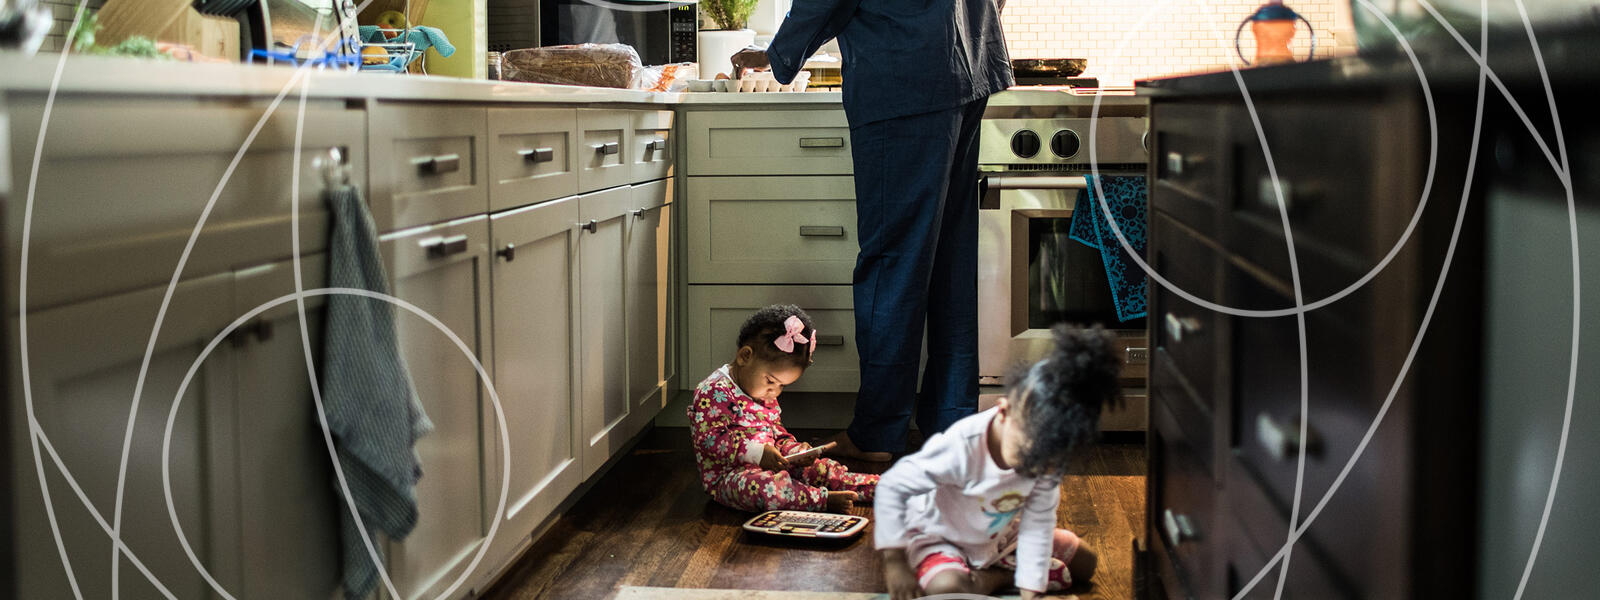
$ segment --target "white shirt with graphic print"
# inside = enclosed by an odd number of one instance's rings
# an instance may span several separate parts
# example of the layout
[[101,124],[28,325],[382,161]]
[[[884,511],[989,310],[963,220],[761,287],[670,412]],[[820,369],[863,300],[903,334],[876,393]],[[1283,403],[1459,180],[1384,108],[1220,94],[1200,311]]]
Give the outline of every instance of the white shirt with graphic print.
[[[998,412],[997,407],[962,419],[926,441],[920,451],[901,459],[883,475],[875,491],[874,511],[877,520],[874,539],[877,549],[906,548],[915,539],[936,538],[959,550],[971,568],[986,568],[1008,553],[1010,541],[1015,540],[1017,569],[1014,582],[1018,588],[1041,592],[1046,590],[1059,497],[1059,481],[1053,478],[1028,478],[1011,469],[1001,469],[990,456],[986,432]],[[909,556],[914,566],[922,556]]]

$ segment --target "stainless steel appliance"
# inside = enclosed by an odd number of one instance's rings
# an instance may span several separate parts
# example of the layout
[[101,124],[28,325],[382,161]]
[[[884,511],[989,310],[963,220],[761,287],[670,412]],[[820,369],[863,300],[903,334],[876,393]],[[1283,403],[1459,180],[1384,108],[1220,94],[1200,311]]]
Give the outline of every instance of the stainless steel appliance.
[[[1100,93],[1061,87],[1016,87],[991,97],[980,130],[979,166],[982,184],[979,239],[979,385],[1001,385],[1011,365],[1038,360],[1050,349],[1049,328],[1059,322],[1098,323],[1118,333],[1125,356],[1124,382],[1132,413],[1102,421],[1103,429],[1143,429],[1143,392],[1146,352],[1145,318],[1122,323],[1117,317],[1099,251],[1067,238],[1067,228],[1076,209],[1076,196],[1085,186],[1084,174],[1091,173],[1091,124],[1095,125],[1093,154],[1100,173],[1108,175],[1145,175],[1147,163],[1147,101],[1129,94]],[[1101,100],[1098,114],[1093,114],[1096,96]]]
[[634,47],[645,66],[697,61],[698,6],[696,0],[488,0],[488,50],[499,52],[532,47],[587,43],[621,43]]

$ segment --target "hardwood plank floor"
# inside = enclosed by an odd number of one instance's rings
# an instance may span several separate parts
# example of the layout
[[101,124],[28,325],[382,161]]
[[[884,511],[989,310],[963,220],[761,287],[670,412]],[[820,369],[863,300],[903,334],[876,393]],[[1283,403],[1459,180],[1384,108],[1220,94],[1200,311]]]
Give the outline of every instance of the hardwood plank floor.
[[[871,542],[871,530],[847,542],[811,542],[746,535],[739,526],[751,515],[715,504],[700,490],[686,428],[658,428],[650,432],[541,537],[495,586],[486,591],[483,598],[509,600],[544,598],[581,600],[611,598],[622,585],[669,587],[835,592],[882,592],[881,564]],[[1145,453],[1143,443],[1105,442],[1086,449],[1062,485],[1063,501],[1057,515],[1061,524],[1079,534],[1100,556],[1100,570],[1093,582],[1068,590],[1082,600],[1120,600],[1133,597],[1131,540],[1143,530]],[[795,431],[802,440],[824,438],[832,431]],[[857,507],[857,514],[871,516],[871,507]],[[851,468],[871,472],[870,465],[850,464]]]

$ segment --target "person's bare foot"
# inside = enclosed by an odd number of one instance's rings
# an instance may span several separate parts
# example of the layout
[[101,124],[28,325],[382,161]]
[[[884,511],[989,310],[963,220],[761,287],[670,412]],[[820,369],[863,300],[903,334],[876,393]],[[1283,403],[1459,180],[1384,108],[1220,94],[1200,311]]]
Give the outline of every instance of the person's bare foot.
[[989,594],[1009,585],[1014,579],[1014,571],[994,568],[976,570],[971,573],[971,578],[975,592],[981,594]]
[[861,450],[850,438],[847,432],[841,432],[826,441],[837,444],[826,454],[870,462],[890,462],[894,456],[887,452],[870,452]]
[[853,506],[854,502],[858,496],[856,492],[850,491],[828,491],[826,499],[826,511],[841,514],[847,514]]

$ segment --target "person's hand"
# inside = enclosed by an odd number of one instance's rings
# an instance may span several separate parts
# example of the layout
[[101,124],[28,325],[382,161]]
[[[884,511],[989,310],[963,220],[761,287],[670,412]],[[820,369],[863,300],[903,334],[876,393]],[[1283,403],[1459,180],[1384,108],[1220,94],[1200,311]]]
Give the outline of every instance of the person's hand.
[[913,600],[922,594],[915,574],[907,561],[904,549],[889,549],[882,552],[885,580],[891,600]]
[[734,78],[739,79],[743,77],[741,73],[746,69],[757,70],[766,70],[770,68],[769,59],[765,48],[754,46],[749,46],[730,55],[730,62],[734,71]]
[[1032,590],[1020,589],[1019,591],[1021,600],[1039,600],[1045,598],[1045,593],[1033,591]]
[[[815,462],[819,456],[818,452],[797,457],[791,459],[787,459],[791,467],[805,467],[810,465]],[[810,444],[800,443],[798,447],[792,448],[791,455],[809,450],[813,448]]]
[[781,451],[772,444],[766,444],[763,449],[763,453],[759,465],[762,468],[769,471],[781,471],[789,469],[790,465],[789,461],[785,460]]

